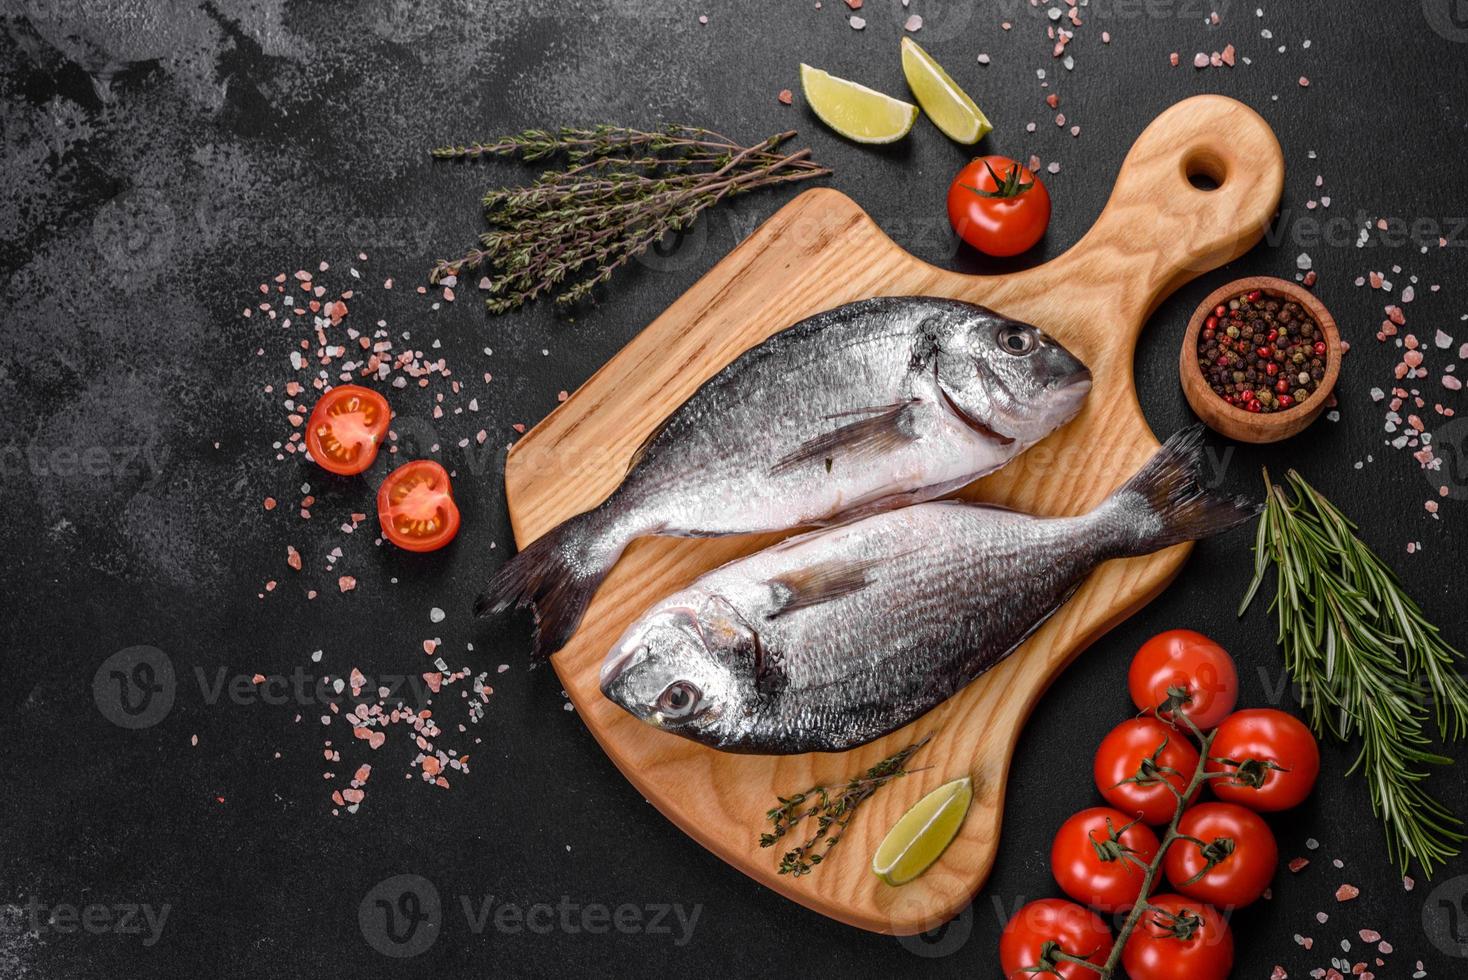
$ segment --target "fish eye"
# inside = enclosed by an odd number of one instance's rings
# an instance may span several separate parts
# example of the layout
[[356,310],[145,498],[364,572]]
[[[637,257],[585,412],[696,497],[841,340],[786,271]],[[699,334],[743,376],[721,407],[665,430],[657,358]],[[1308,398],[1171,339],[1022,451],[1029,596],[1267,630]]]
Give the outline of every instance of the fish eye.
[[997,340],[1001,348],[1008,353],[1018,356],[1026,355],[1035,349],[1037,341],[1033,330],[1024,326],[1010,325],[1001,329],[997,335]]
[[658,708],[665,716],[675,719],[684,717],[692,712],[701,697],[701,693],[697,686],[687,681],[680,680],[672,683],[660,694],[658,701]]

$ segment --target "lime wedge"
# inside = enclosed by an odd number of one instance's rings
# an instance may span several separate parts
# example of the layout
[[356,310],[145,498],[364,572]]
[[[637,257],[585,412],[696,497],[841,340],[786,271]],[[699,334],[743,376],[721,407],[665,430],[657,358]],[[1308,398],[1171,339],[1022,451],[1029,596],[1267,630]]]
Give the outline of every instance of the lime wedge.
[[901,43],[903,69],[909,86],[922,109],[937,127],[951,139],[961,144],[975,144],[993,129],[992,124],[967,94],[957,86],[943,68],[915,42],[905,36]]
[[872,871],[888,885],[902,885],[915,879],[937,860],[957,834],[971,805],[973,793],[971,778],[964,777],[945,784],[924,797],[899,819],[879,845],[873,857]]
[[800,65],[802,88],[806,101],[821,120],[839,134],[857,142],[875,144],[895,142],[908,134],[919,114],[917,107],[851,81],[839,78],[805,64]]

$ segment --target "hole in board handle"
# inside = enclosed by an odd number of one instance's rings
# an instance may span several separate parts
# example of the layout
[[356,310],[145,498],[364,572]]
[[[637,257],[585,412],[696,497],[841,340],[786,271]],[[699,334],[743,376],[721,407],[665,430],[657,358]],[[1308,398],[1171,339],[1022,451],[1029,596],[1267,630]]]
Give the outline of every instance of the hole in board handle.
[[1201,150],[1190,155],[1184,160],[1183,169],[1185,177],[1194,188],[1206,192],[1211,192],[1221,187],[1227,179],[1227,166],[1219,156],[1207,150]]

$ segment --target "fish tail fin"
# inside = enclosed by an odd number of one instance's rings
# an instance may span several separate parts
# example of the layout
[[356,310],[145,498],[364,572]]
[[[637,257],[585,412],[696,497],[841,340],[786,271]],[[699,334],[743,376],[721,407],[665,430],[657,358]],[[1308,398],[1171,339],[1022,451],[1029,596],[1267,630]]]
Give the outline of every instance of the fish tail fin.
[[1145,555],[1183,542],[1207,538],[1243,524],[1259,514],[1262,507],[1243,497],[1225,497],[1205,491],[1198,483],[1203,425],[1197,424],[1173,435],[1132,478],[1110,496],[1102,506],[1110,525],[1117,529],[1117,546],[1122,556]]
[[605,542],[600,512],[595,510],[573,516],[537,539],[500,567],[474,605],[476,616],[497,616],[511,609],[532,608],[535,619],[533,658],[543,660],[563,647],[575,632],[594,593],[620,554],[625,542]]

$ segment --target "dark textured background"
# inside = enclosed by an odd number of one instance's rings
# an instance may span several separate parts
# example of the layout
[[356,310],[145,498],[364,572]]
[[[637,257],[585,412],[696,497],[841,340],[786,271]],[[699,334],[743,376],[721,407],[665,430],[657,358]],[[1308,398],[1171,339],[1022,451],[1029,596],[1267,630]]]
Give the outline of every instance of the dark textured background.
[[[812,974],[925,970],[935,976],[997,975],[995,944],[1004,917],[1026,899],[1055,893],[1046,863],[1049,836],[1068,813],[1095,801],[1088,761],[1097,740],[1130,710],[1122,681],[1128,656],[1151,632],[1188,625],[1214,635],[1238,656],[1246,704],[1279,690],[1279,659],[1263,609],[1234,618],[1249,573],[1244,535],[1203,545],[1163,598],[1089,650],[1049,691],[1018,745],[1001,852],[988,886],[960,922],[930,943],[864,934],[807,912],[736,874],[673,828],[609,764],[560,695],[553,672],[525,670],[525,625],[494,631],[468,619],[477,585],[512,547],[499,480],[502,455],[456,445],[482,426],[497,450],[572,390],[791,193],[756,195],[708,218],[705,233],[620,275],[596,305],[559,319],[547,307],[489,320],[468,290],[437,312],[407,288],[478,231],[477,195],[491,181],[521,179],[510,163],[484,168],[433,165],[424,150],[435,142],[554,124],[703,123],[750,140],[796,126],[818,160],[902,244],[927,260],[984,271],[981,260],[954,246],[941,211],[947,180],[969,154],[920,121],[910,139],[884,151],[853,147],[775,99],[802,59],[893,92],[903,91],[896,43],[907,11],[868,0],[865,32],[853,32],[841,3],[16,0],[0,16],[0,268],[5,272],[0,385],[8,430],[0,534],[4,650],[0,901],[10,904],[0,936],[0,977],[546,975],[555,972]],[[1226,469],[1230,489],[1255,490],[1259,465],[1296,466],[1362,520],[1365,533],[1457,643],[1468,642],[1462,613],[1466,424],[1438,426],[1430,402],[1463,400],[1437,387],[1438,352],[1425,415],[1451,462],[1441,522],[1423,507],[1433,488],[1407,453],[1386,448],[1372,386],[1389,387],[1396,353],[1372,339],[1386,299],[1352,280],[1378,268],[1396,283],[1421,276],[1409,325],[1428,339],[1439,326],[1463,339],[1465,57],[1468,11],[1460,0],[1093,3],[1072,47],[1076,71],[1050,59],[1042,17],[1022,3],[958,4],[911,0],[927,21],[919,36],[1001,126],[986,144],[995,151],[1062,162],[1049,178],[1056,217],[1035,261],[1075,243],[1100,210],[1132,138],[1156,113],[1183,96],[1214,90],[1245,100],[1276,127],[1289,161],[1282,218],[1251,254],[1185,288],[1157,313],[1138,354],[1137,376],[1147,417],[1161,434],[1190,422],[1175,380],[1176,346],[1190,308],[1230,274],[1292,274],[1302,250],[1354,348],[1341,381],[1341,419],[1266,451],[1237,447]],[[372,287],[395,275],[399,289],[363,288],[352,322],[382,318],[443,355],[481,406],[479,414],[429,420],[429,395],[415,389],[393,397],[401,416],[443,440],[438,456],[457,470],[464,529],[451,550],[426,558],[374,547],[371,522],[354,536],[337,529],[368,501],[386,460],[362,481],[328,479],[302,459],[275,462],[272,442],[288,434],[280,393],[288,336],[239,312],[276,272],[332,261],[335,284],[351,263]],[[1240,976],[1267,977],[1276,962],[1299,978],[1379,929],[1397,949],[1378,976],[1410,976],[1419,957],[1433,977],[1463,976],[1468,862],[1407,894],[1385,856],[1361,781],[1345,776],[1351,753],[1328,747],[1319,790],[1306,807],[1274,821],[1286,859],[1323,842],[1301,875],[1280,874],[1271,900],[1236,916]],[[361,667],[368,674],[423,670],[424,637],[441,636],[451,665],[489,671],[495,690],[484,721],[442,740],[475,756],[449,792],[403,778],[413,750],[396,738],[375,755],[315,720],[320,707],[208,702],[194,670],[244,676]],[[492,897],[522,907],[675,904],[699,918],[686,944],[675,934],[473,933],[459,903]],[[359,926],[358,907],[378,882],[413,873],[433,882],[445,908],[441,936],[407,961],[374,952]],[[126,731],[98,711],[92,676],[109,656],[137,644],[165,651],[179,678],[172,710],[157,725]],[[145,903],[170,915],[156,944],[103,930],[67,935],[19,922],[26,908]],[[334,736],[347,774],[369,756],[377,769],[357,814],[332,816],[320,739]],[[1382,214],[1428,224],[1433,248],[1374,236],[1363,250],[1355,232]],[[1190,58],[1232,41],[1253,63],[1196,72]],[[1079,140],[1055,127],[1035,70],[1044,68]],[[1461,771],[1440,775],[1432,786],[1460,810],[1468,810]],[[341,596],[324,564],[330,548],[358,591]],[[301,483],[319,498],[310,523],[295,516]],[[457,696],[436,707],[448,728],[466,720]],[[1331,896],[1348,880],[1362,897],[1339,909]],[[284,568],[288,542],[306,554],[307,571]],[[92,473],[70,455],[101,446]]]

